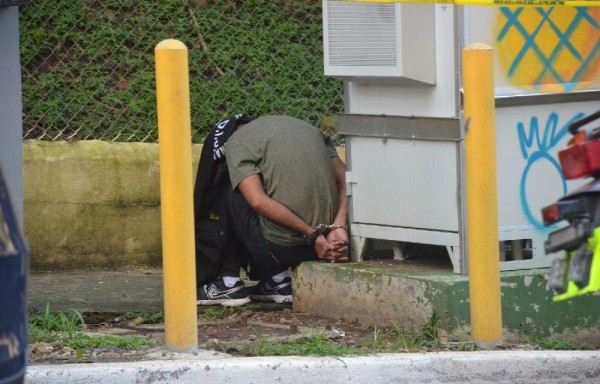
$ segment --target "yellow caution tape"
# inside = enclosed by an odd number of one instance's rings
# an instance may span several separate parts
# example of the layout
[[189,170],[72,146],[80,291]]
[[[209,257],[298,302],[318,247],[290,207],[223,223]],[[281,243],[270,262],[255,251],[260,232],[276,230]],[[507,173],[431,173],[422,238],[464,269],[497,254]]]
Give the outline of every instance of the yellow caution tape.
[[600,0],[345,0],[343,1],[358,2],[397,3],[437,3],[463,5],[488,6],[517,6],[521,7],[530,6],[537,7],[560,6],[568,6],[585,7],[600,6]]

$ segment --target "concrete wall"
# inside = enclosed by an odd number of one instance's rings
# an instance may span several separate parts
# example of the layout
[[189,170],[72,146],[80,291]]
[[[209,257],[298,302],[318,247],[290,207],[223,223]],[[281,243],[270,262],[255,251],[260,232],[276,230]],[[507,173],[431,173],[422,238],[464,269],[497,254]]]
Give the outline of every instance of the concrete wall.
[[[24,227],[31,249],[31,265],[33,270],[84,269],[88,268],[115,269],[144,265],[158,266],[162,263],[158,145],[141,143],[115,143],[98,141],[62,142],[50,142],[27,140],[24,144]],[[193,175],[195,176],[202,145],[193,145]]]
[[[354,320],[362,324],[386,327],[400,326],[409,329],[419,329],[435,314],[439,320],[438,326],[451,336],[448,340],[462,342],[470,339],[470,325],[469,280],[467,276],[457,274],[433,264],[415,260],[406,262],[380,261],[357,263],[334,264],[318,262],[305,262],[293,271],[294,311],[317,314],[326,318]],[[504,341],[521,342],[532,336],[551,336],[580,343],[584,342],[600,349],[600,318],[598,314],[599,293],[585,295],[573,300],[553,303],[553,294],[548,284],[548,269],[533,269],[518,271],[505,271],[501,273],[502,321]]]
[[31,247],[31,269],[117,268],[140,265],[161,265],[160,203],[158,145],[136,143],[131,144],[85,141],[72,143],[58,142],[26,141],[24,145],[25,232]]
[[23,209],[22,124],[21,73],[20,68],[18,14],[18,9],[15,5],[11,7],[0,7],[0,163],[15,210],[19,222],[23,223]]

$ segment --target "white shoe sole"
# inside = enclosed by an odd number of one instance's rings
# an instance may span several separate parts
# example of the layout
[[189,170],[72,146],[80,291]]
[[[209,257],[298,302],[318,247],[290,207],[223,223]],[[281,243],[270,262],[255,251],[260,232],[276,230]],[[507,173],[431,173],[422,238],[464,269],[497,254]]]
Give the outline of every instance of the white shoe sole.
[[293,301],[293,296],[291,295],[250,295],[251,299],[258,301],[271,301],[280,304],[291,304]]
[[240,299],[224,299],[202,300],[197,300],[197,305],[205,306],[209,306],[220,305],[226,307],[240,306],[251,302],[251,299],[248,297]]

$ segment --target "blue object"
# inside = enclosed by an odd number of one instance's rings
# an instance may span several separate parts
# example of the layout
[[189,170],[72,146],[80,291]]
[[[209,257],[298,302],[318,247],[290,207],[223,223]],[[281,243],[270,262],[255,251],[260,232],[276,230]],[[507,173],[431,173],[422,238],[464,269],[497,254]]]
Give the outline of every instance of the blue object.
[[22,383],[25,374],[27,355],[27,327],[26,294],[26,281],[28,270],[28,248],[20,227],[15,217],[4,179],[0,168],[0,384],[9,384]]

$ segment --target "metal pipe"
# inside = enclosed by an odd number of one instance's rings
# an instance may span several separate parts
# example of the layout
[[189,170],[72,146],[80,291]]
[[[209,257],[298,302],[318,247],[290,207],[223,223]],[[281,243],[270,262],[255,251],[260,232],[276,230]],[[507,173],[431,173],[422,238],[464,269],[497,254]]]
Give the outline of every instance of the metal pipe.
[[499,266],[498,214],[497,191],[494,89],[493,70],[493,48],[484,44],[471,44],[463,49],[463,72],[465,128],[467,227],[467,247],[469,267],[469,285],[472,335],[475,343],[479,348],[490,349],[502,342],[502,325]]
[[180,352],[196,352],[198,340],[196,295],[195,255],[193,203],[190,106],[189,93],[188,54],[186,46],[180,41],[169,39],[161,42],[155,47],[156,65],[156,81],[158,116],[162,238],[164,283],[165,331],[165,344],[168,349]]

